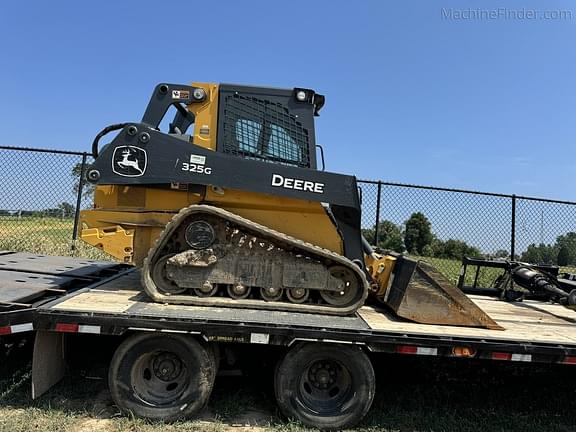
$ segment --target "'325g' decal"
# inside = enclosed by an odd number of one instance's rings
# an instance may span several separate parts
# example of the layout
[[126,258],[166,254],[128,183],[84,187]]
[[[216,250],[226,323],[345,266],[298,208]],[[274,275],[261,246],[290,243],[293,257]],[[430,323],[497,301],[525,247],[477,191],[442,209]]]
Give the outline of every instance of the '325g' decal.
[[191,154],[188,162],[182,162],[182,171],[192,172],[195,173],[209,175],[212,173],[212,168],[205,166],[206,162],[206,157],[204,156]]
[[205,167],[207,166],[192,163],[184,162],[182,165],[182,171],[192,172],[202,174],[210,175],[212,172],[212,168],[210,167]]

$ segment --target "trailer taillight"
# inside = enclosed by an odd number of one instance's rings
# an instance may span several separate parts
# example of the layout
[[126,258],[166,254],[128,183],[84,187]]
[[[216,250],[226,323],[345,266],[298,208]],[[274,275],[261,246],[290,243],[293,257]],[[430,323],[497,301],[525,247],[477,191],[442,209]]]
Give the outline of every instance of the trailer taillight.
[[7,335],[24,332],[33,331],[34,329],[33,323],[24,323],[20,324],[16,324],[8,326],[1,326],[0,329],[0,336],[3,335]]
[[75,333],[79,333],[100,334],[101,332],[101,326],[93,325],[89,325],[74,323],[56,323],[54,330],[58,332]]
[[57,323],[55,326],[55,330],[59,332],[63,332],[74,333],[78,332],[79,325],[75,323]]
[[503,360],[507,361],[526,362],[532,362],[532,355],[530,354],[511,353],[501,352],[492,352],[491,356],[492,360]]
[[511,360],[512,355],[511,353],[497,352],[493,352],[491,356],[492,359],[495,360]]
[[434,356],[438,355],[438,348],[424,347],[409,345],[396,345],[396,352],[402,354],[426,355]]

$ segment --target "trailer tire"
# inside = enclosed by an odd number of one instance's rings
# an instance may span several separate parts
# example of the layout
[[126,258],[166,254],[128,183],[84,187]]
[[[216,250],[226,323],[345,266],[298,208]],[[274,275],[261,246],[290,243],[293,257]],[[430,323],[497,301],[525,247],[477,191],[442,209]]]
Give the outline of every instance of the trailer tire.
[[149,419],[169,422],[194,416],[206,405],[212,390],[217,369],[216,350],[211,347],[206,348],[190,336],[174,334],[138,334],[127,339],[117,348],[110,365],[108,380],[112,398],[122,412]]
[[305,425],[322,429],[339,430],[354,426],[366,415],[372,403],[375,390],[375,378],[373,368],[367,356],[359,347],[335,344],[305,343],[292,348],[278,365],[275,375],[275,396],[282,412],[287,418],[299,420]]

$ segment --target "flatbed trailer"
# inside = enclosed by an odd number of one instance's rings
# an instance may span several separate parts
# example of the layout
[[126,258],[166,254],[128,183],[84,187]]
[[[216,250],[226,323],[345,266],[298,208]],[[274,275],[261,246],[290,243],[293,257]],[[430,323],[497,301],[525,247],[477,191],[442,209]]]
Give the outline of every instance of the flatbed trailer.
[[[111,365],[111,372],[144,345],[152,346],[168,339],[179,344],[193,339],[214,357],[203,374],[202,389],[195,394],[200,408],[209,396],[211,382],[218,366],[218,347],[234,344],[283,346],[287,353],[277,369],[275,381],[276,396],[282,411],[312,425],[324,428],[338,429],[361,419],[370,407],[374,391],[374,375],[369,361],[370,353],[443,357],[576,365],[576,313],[560,305],[531,301],[509,303],[490,297],[475,295],[468,296],[505,330],[417,324],[397,318],[386,308],[372,305],[362,307],[353,315],[345,317],[300,313],[153,303],[140,288],[140,277],[137,269],[117,264],[66,258],[37,258],[44,266],[28,267],[32,254],[0,254],[0,281],[10,273],[13,280],[38,280],[29,277],[43,275],[58,287],[26,308],[15,293],[9,298],[8,291],[14,284],[26,287],[26,282],[0,282],[0,302],[5,301],[6,310],[0,313],[0,334],[35,332],[32,379],[32,397],[38,397],[62,378],[66,369],[66,338],[71,333],[118,336],[119,346]],[[154,418],[176,418],[168,405],[149,411],[137,411],[143,398],[137,384],[124,391],[140,394],[137,398],[122,392],[123,375],[111,374],[109,381],[113,398],[124,410]],[[331,374],[340,377],[331,367],[347,370],[345,378],[336,378],[339,394],[325,394]],[[318,410],[331,404],[331,412]],[[122,398],[130,400],[123,405]]]

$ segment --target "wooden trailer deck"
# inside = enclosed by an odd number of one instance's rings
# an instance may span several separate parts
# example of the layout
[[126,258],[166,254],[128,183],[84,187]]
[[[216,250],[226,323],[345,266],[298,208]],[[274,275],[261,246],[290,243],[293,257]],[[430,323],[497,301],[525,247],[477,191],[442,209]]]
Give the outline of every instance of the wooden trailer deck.
[[510,303],[484,296],[469,296],[473,301],[499,324],[505,330],[493,330],[441,325],[423,325],[399,319],[386,309],[372,306],[364,306],[354,315],[345,317],[244,309],[203,307],[154,303],[140,289],[138,271],[132,271],[96,287],[86,288],[40,308],[46,312],[63,313],[77,313],[90,316],[107,315],[193,322],[215,322],[245,325],[263,325],[330,330],[356,331],[366,334],[419,335],[444,339],[449,338],[460,338],[479,341],[508,341],[516,343],[553,345],[576,349],[576,312],[559,305],[533,301]]

